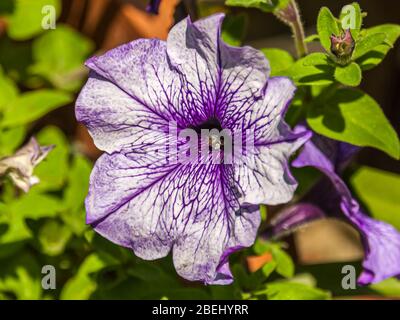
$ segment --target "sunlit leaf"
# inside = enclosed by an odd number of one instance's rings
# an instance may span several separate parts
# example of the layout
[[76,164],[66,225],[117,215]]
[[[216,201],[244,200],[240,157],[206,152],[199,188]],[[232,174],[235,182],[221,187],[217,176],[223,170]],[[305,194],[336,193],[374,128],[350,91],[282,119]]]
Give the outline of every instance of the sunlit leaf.
[[0,129],[0,156],[8,156],[12,154],[23,142],[26,134],[26,128],[23,126],[16,126],[18,127]]
[[356,44],[354,52],[352,58],[355,60],[372,51],[381,45],[384,45],[387,37],[385,33],[378,33],[374,34],[369,34],[364,37],[360,40],[356,42]]
[[[340,16],[341,25],[344,30],[349,28],[354,39],[358,39],[357,38],[361,29],[363,17],[362,16],[362,12],[359,3],[355,2],[352,3],[347,5],[342,8]],[[352,22],[354,22],[354,26],[351,25]]]
[[357,195],[374,218],[388,222],[400,230],[400,175],[393,173],[365,166],[361,166],[351,178],[351,184],[355,190]]
[[13,81],[5,75],[0,65],[0,89],[1,87],[0,94],[0,112],[4,111],[5,106],[18,96],[19,91],[17,87]]
[[62,214],[63,221],[77,234],[81,234],[87,227],[85,223],[85,219],[84,200],[88,192],[89,184],[89,178],[92,166],[88,160],[82,156],[78,155],[74,157],[68,176],[68,183],[64,193],[64,206],[65,208]]
[[87,72],[84,66],[84,62],[93,49],[93,43],[82,35],[65,25],[58,25],[55,30],[50,30],[34,41],[33,46],[33,57],[35,62],[33,66],[29,69],[31,73],[42,76],[52,83],[57,88],[74,91],[80,88]]
[[12,39],[19,40],[27,40],[44,31],[42,24],[43,19],[45,18],[46,12],[41,12],[45,6],[51,6],[55,9],[56,17],[60,14],[61,8],[61,4],[60,0],[15,0],[15,6],[12,11],[12,13],[7,16],[8,26],[7,30],[9,35]]
[[261,50],[269,61],[271,69],[271,76],[278,76],[282,74],[282,71],[286,70],[291,66],[292,66],[294,62],[294,58],[286,51],[281,49],[275,48],[264,48],[266,49],[261,49]]
[[333,35],[340,35],[340,30],[336,19],[331,12],[327,7],[322,7],[319,13],[317,23],[317,29],[320,40],[322,45],[328,53],[331,51],[331,42],[330,37]]
[[67,93],[60,91],[47,89],[43,89],[22,94],[8,104],[6,109],[4,112],[4,116],[0,124],[3,127],[12,127],[26,124],[36,120],[51,111],[67,104],[72,101],[72,97]]
[[[42,294],[41,279],[42,274],[41,274],[39,266],[34,256],[30,254],[24,253],[21,255],[16,255],[4,261],[0,261],[0,292],[2,292],[11,299],[32,300],[40,299]],[[12,294],[12,296],[8,295]]]
[[313,53],[299,60],[293,65],[288,69],[282,72],[282,75],[288,76],[292,78],[297,85],[324,85],[331,84],[334,80],[334,71],[335,69],[332,65],[327,55],[322,53]]
[[336,80],[341,83],[348,86],[352,86],[354,87],[360,85],[362,78],[362,73],[361,69],[357,63],[353,62],[346,66],[337,66],[334,75]]
[[231,6],[236,6],[250,8],[256,8],[261,10],[265,12],[273,12],[273,11],[281,9],[285,7],[289,4],[290,0],[226,0],[224,4]]
[[266,294],[269,300],[326,300],[330,298],[330,294],[326,291],[309,286],[303,284],[291,282],[277,282],[273,283],[270,283],[267,285]]
[[368,70],[373,68],[382,62],[382,61],[391,48],[390,45],[393,46],[399,37],[400,35],[400,25],[390,24],[381,25],[367,29],[366,36],[376,34],[382,33],[386,34],[385,44],[380,45],[376,47],[371,51],[361,57],[357,61],[360,65],[363,70]]
[[52,256],[57,256],[63,252],[72,234],[69,228],[55,220],[47,220],[41,227],[38,233],[38,238],[41,248],[41,252],[47,255]]
[[343,88],[325,95],[315,101],[308,111],[307,122],[314,131],[333,139],[350,143],[356,145],[374,147],[383,151],[397,159],[400,157],[400,145],[398,137],[395,131],[375,100],[368,95],[359,90]]
[[69,149],[68,142],[63,132],[58,128],[54,126],[48,126],[38,133],[37,138],[41,145],[54,145],[55,147],[48,155],[46,159],[39,164],[35,169],[35,175],[39,177],[40,181],[38,185],[34,186],[34,190],[57,190],[61,188],[66,180],[68,168],[68,163]]
[[83,262],[79,268],[78,273],[72,278],[67,281],[62,290],[60,295],[60,299],[65,300],[82,300],[89,299],[92,293],[96,290],[97,286],[96,281],[90,275],[99,271],[109,265],[108,261],[98,255],[94,253],[88,256]]

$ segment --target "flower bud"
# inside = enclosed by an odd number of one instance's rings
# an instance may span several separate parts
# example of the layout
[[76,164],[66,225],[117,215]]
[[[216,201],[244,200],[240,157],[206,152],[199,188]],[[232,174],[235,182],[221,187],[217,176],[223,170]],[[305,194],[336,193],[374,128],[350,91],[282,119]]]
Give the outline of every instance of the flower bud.
[[35,138],[31,138],[29,142],[17,151],[14,155],[0,159],[0,177],[8,175],[16,186],[25,192],[28,192],[31,187],[39,182],[39,179],[33,175],[33,170],[47,155],[53,148],[55,146],[40,146]]
[[332,34],[330,38],[331,40],[331,51],[340,61],[344,61],[348,62],[350,59],[354,50],[355,46],[355,42],[351,34],[350,29],[347,29],[346,31],[339,36],[333,35]]

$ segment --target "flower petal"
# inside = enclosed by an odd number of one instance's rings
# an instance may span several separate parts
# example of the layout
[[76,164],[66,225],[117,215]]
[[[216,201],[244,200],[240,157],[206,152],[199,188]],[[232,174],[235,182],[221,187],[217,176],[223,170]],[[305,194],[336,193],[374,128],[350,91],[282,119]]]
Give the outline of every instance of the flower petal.
[[[171,31],[167,40],[167,50],[171,63],[180,74],[192,94],[197,97],[207,117],[215,116],[222,121],[230,117],[228,113],[243,104],[251,104],[259,97],[266,85],[270,69],[269,64],[264,55],[259,51],[249,47],[232,47],[224,43],[221,39],[221,27],[224,16],[223,14],[218,14],[192,23],[189,17],[176,25]],[[223,122],[222,127],[227,127]]]
[[241,204],[256,204],[263,203],[273,205],[284,203],[290,201],[297,186],[297,182],[291,175],[288,164],[289,157],[294,152],[311,137],[311,133],[306,129],[292,132],[283,120],[284,113],[294,94],[295,88],[291,81],[286,78],[272,78],[268,81],[268,85],[264,99],[258,104],[248,109],[237,110],[237,114],[241,114],[241,125],[234,131],[245,129],[245,135],[251,135],[254,140],[254,149],[246,150],[247,154],[245,157],[235,157],[239,160],[235,164],[235,179],[241,187]]
[[308,203],[301,203],[289,207],[283,210],[276,216],[272,220],[265,233],[264,231],[264,236],[268,238],[273,238],[277,236],[281,236],[289,232],[292,232],[298,228],[310,222],[326,217],[325,213],[318,207],[312,204]]
[[161,132],[168,130],[168,122],[151,110],[145,105],[134,99],[130,95],[114,84],[103,77],[96,73],[92,72],[89,79],[80,94],[76,103],[76,116],[79,121],[85,124],[92,136],[97,147],[100,149],[110,153],[121,150],[128,147],[133,149],[142,147],[153,141],[156,141]]
[[[90,59],[87,64],[93,71],[77,102],[77,118],[86,124],[99,147],[108,152],[99,159],[92,173],[89,194],[86,201],[88,220],[100,234],[121,245],[132,248],[137,255],[145,259],[155,259],[165,256],[172,247],[177,272],[187,279],[219,284],[230,283],[232,279],[228,264],[229,253],[253,244],[260,221],[258,203],[280,203],[291,198],[296,184],[288,169],[287,159],[309,136],[307,132],[293,133],[283,121],[283,115],[294,92],[293,84],[285,78],[272,79],[267,87],[269,64],[262,53],[250,48],[232,48],[220,41],[222,15],[217,15],[194,23],[188,19],[179,23],[172,29],[166,44],[157,40],[139,40],[110,51],[104,55]],[[177,129],[192,128],[216,117],[223,129],[251,129],[256,133],[255,160],[250,168],[245,161],[226,164],[209,162],[177,164],[170,163],[164,149],[168,124],[175,120]]]
[[241,207],[229,186],[230,182],[224,167],[219,165],[193,164],[179,165],[175,167],[155,168],[149,172],[140,170],[141,164],[121,154],[103,155],[98,161],[92,174],[89,194],[86,203],[89,219],[96,231],[115,243],[132,248],[136,255],[145,259],[155,259],[165,256],[172,246],[175,267],[179,274],[189,280],[199,280],[209,283],[223,283],[231,281],[225,254],[229,248],[250,246],[254,241],[261,218],[257,207]]
[[359,230],[362,236],[365,252],[363,263],[363,271],[359,277],[358,282],[361,285],[367,285],[372,283],[376,283],[391,277],[396,277],[400,276],[400,233],[394,227],[387,223],[370,218],[361,211],[358,204],[354,201],[351,205],[344,200],[341,205],[343,212],[349,219]]
[[14,155],[0,159],[0,176],[8,174],[11,179],[16,186],[25,192],[28,192],[31,187],[39,182],[39,179],[33,175],[34,168],[43,160],[54,147],[55,146],[40,146],[35,138],[32,137],[27,144],[16,151]]
[[[334,189],[329,193],[332,200],[325,201],[329,203],[336,200],[336,206],[340,206],[341,211],[346,217],[359,231],[362,237],[365,253],[363,264],[364,270],[358,280],[360,284],[366,284],[378,282],[393,276],[400,276],[400,233],[393,227],[387,223],[370,218],[360,209],[360,205],[354,198],[345,183],[338,175],[336,171],[343,163],[336,159],[340,159],[348,160],[348,156],[354,152],[354,148],[350,148],[338,146],[339,142],[332,142],[328,139],[316,135],[313,139],[307,142],[300,156],[292,163],[294,167],[312,166],[323,172],[330,181]],[[347,153],[339,156],[338,151]],[[335,152],[331,152],[335,143]]]

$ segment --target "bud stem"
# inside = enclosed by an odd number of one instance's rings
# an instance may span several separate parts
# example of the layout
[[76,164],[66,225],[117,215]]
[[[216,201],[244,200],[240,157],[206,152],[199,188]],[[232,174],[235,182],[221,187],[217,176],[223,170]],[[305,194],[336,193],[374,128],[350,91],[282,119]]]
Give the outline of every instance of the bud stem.
[[279,19],[291,28],[293,34],[298,58],[304,57],[308,52],[307,44],[305,42],[305,34],[298,6],[295,0],[291,0],[286,8],[281,9],[275,12],[276,17]]

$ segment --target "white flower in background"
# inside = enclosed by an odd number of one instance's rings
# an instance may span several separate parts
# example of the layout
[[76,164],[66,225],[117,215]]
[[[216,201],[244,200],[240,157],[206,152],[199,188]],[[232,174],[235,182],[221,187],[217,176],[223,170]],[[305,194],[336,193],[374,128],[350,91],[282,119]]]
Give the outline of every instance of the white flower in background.
[[48,154],[55,146],[40,146],[35,138],[33,137],[13,155],[0,159],[0,178],[8,175],[16,186],[25,192],[28,192],[31,187],[39,182],[39,179],[33,175],[33,170]]

